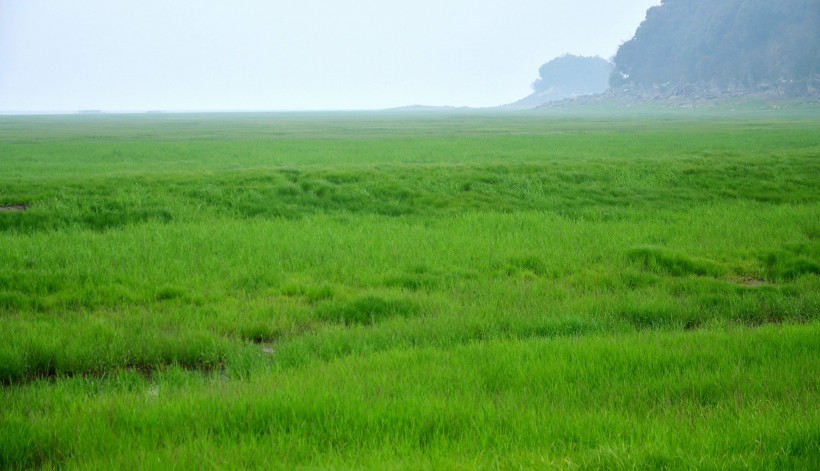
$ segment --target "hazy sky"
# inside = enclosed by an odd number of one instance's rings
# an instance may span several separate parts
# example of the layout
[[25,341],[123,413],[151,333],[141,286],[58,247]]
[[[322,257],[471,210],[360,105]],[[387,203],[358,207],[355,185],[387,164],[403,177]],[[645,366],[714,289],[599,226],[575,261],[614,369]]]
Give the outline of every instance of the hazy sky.
[[337,0],[150,0],[128,1],[96,0],[0,0],[0,111],[65,111],[81,109],[128,110],[216,110],[370,109],[416,104],[465,106],[491,106],[512,102],[528,94],[541,64],[564,53],[612,57],[621,43],[631,38],[648,8],[661,0]]

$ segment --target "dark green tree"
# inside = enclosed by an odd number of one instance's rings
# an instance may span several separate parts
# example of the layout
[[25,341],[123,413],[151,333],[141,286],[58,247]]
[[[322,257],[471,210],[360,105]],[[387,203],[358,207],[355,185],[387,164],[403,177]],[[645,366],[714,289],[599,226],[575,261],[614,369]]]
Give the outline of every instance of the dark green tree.
[[532,84],[533,90],[537,93],[553,88],[561,89],[564,93],[578,95],[598,93],[602,92],[608,88],[608,78],[612,69],[611,63],[601,57],[588,57],[571,55],[567,54],[554,59],[542,65],[539,70],[539,78]]

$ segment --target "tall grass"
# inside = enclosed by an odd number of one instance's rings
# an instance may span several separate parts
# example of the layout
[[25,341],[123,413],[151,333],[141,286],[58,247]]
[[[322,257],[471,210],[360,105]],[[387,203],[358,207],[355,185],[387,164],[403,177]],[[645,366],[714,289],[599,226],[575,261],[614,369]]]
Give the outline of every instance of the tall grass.
[[244,381],[230,381],[215,375],[196,375],[172,368],[149,379],[123,372],[102,380],[76,379],[50,384],[37,383],[3,392],[5,410],[0,426],[2,464],[83,467],[392,467],[455,467],[660,468],[691,469],[743,467],[753,463],[757,469],[810,469],[819,463],[817,394],[818,382],[818,324],[806,326],[747,329],[570,337],[566,339],[480,342],[453,348],[395,349],[377,354],[357,355],[292,372],[276,370]]
[[0,205],[27,205],[27,211],[0,212],[0,467],[343,467],[712,468],[805,469],[817,465],[817,324],[820,311],[820,160],[816,117],[805,111],[784,115],[722,117],[710,111],[691,116],[656,113],[652,118],[523,114],[188,115],[0,118]]

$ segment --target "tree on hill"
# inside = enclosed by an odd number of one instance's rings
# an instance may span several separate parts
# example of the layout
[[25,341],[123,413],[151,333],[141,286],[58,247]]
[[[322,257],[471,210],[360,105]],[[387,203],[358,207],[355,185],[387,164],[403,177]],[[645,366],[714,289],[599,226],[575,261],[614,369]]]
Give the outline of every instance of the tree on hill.
[[550,61],[542,65],[539,70],[539,77],[532,85],[533,93],[527,97],[515,103],[507,106],[514,107],[533,107],[550,101],[554,101],[586,95],[601,93],[609,88],[609,78],[612,71],[612,64],[603,58],[578,56],[566,54]]
[[541,66],[539,70],[539,77],[532,85],[534,92],[538,93],[557,88],[565,91],[570,94],[579,95],[599,93],[609,88],[608,79],[613,66],[607,61],[599,57],[592,57],[576,56],[567,54],[550,61]]
[[643,23],[639,27],[634,37],[620,47],[614,59],[614,70],[610,81],[613,86],[632,84],[640,86],[659,85],[703,84],[720,87],[739,86],[750,88],[777,81],[811,80],[820,74],[820,0],[663,0],[661,5],[650,8]]

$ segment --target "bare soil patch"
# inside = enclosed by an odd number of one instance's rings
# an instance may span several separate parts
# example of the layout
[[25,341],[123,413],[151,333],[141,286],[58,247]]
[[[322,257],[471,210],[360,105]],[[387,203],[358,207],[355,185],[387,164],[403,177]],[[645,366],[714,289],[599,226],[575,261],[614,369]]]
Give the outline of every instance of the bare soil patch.
[[17,205],[0,205],[0,212],[22,212],[28,210],[28,205],[24,204],[19,204]]
[[741,276],[734,279],[733,281],[737,284],[748,287],[756,287],[769,285],[769,283],[762,279],[751,276]]

